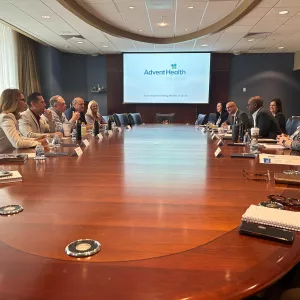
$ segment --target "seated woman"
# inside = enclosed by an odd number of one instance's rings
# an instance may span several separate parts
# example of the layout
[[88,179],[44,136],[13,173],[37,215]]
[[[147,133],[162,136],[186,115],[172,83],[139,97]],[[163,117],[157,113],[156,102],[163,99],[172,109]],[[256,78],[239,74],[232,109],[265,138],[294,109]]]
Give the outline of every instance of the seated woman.
[[7,89],[2,92],[0,99],[0,152],[10,148],[27,148],[34,147],[40,143],[47,145],[45,138],[45,136],[41,136],[39,139],[29,138],[23,137],[20,133],[18,129],[18,119],[20,119],[20,112],[24,111],[26,107],[24,96],[18,89]]
[[88,105],[87,113],[86,113],[85,117],[87,124],[93,125],[96,119],[97,121],[98,119],[99,124],[107,124],[99,112],[99,110],[97,102],[95,100],[91,100]]
[[217,110],[216,115],[216,119],[215,126],[216,124],[219,128],[228,118],[228,113],[226,109],[226,104],[224,103],[219,102],[217,105],[216,110]]
[[282,103],[280,99],[278,98],[274,98],[270,103],[269,107],[272,114],[278,122],[281,130],[284,133],[286,133],[286,127],[285,129],[286,124],[286,120],[284,115],[282,111]]

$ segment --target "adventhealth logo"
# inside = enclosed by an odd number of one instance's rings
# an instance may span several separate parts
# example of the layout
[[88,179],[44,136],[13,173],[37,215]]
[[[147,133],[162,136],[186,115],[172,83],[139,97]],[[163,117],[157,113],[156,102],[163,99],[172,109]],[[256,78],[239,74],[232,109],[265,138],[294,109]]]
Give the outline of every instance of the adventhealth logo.
[[147,68],[144,72],[144,75],[186,75],[186,71],[184,69],[178,70],[177,69],[177,64],[175,63],[173,64],[171,64],[171,68],[170,69],[160,70],[147,70]]

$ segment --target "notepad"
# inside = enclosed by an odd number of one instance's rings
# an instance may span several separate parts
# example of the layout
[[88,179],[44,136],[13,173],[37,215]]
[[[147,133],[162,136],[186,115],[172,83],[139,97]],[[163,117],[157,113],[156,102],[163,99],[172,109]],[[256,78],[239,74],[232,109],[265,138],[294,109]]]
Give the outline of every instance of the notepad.
[[261,206],[251,205],[242,216],[242,221],[250,222],[255,223],[272,226],[280,228],[288,229],[298,231],[300,231],[300,212],[296,212],[265,207]]
[[22,177],[20,173],[17,171],[10,171],[8,172],[12,174],[8,176],[6,176],[0,177],[0,183],[8,183],[22,181]]

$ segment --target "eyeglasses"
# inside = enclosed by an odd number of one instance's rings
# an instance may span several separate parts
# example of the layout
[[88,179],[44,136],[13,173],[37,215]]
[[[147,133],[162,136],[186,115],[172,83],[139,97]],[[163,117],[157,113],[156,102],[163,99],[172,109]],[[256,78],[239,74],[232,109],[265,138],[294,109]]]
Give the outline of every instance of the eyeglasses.
[[273,195],[268,195],[268,199],[273,202],[276,202],[286,206],[295,207],[300,207],[300,199],[294,198],[287,198],[281,195],[275,195],[271,194]]
[[270,181],[270,173],[268,169],[267,172],[268,173],[252,173],[246,172],[244,169],[243,172],[243,177],[247,178],[246,179],[258,181]]

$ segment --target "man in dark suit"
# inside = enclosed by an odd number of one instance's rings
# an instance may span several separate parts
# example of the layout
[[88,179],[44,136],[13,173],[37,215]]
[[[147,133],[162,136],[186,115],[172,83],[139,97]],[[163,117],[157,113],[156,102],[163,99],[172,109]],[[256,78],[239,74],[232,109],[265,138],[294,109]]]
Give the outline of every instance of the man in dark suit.
[[246,129],[250,128],[249,119],[248,115],[244,112],[238,109],[238,108],[235,102],[228,102],[226,105],[226,110],[228,111],[229,115],[227,120],[222,125],[222,127],[225,127],[230,126],[230,127],[235,124],[242,124],[244,125],[244,129]]
[[281,134],[281,130],[279,125],[277,121],[274,117],[270,112],[269,110],[265,110],[263,107],[263,101],[261,97],[260,96],[257,96],[250,98],[248,102],[248,109],[250,113],[252,116],[252,127],[256,127],[259,128],[259,135],[264,138],[269,138],[276,139],[277,135]]

